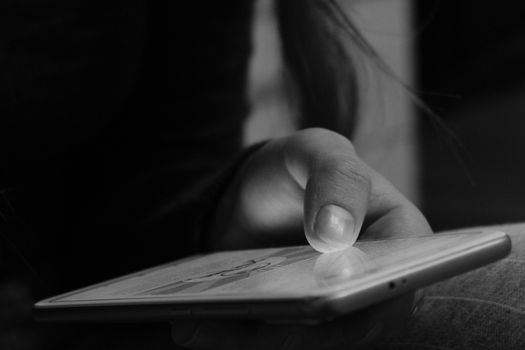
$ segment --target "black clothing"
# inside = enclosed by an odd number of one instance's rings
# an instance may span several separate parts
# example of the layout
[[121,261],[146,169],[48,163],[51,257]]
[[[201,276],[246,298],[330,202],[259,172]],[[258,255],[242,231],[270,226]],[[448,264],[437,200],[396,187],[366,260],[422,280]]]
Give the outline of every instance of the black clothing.
[[6,2],[0,5],[0,211],[1,285],[15,285],[29,292],[31,301],[195,252],[196,224],[214,202],[214,195],[228,178],[225,174],[241,152],[242,122],[248,111],[246,96],[246,74],[250,48],[252,0],[211,1],[141,1],[29,0],[21,2]]

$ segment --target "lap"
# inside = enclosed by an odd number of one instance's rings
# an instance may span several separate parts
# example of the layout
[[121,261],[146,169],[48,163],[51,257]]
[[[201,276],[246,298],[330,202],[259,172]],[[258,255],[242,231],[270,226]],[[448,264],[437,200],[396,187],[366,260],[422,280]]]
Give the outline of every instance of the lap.
[[426,289],[424,298],[418,310],[411,319],[405,332],[380,347],[386,349],[525,349],[525,225],[511,225],[500,228],[511,236],[513,247],[511,254],[506,258],[493,264],[436,284]]

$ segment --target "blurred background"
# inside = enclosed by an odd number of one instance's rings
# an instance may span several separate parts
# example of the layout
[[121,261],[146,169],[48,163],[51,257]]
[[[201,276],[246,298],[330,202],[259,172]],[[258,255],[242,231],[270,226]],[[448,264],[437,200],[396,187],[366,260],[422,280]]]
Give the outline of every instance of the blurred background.
[[424,210],[436,229],[472,225],[525,221],[525,20],[525,2],[505,0],[497,1],[480,0],[446,1],[415,1],[415,27],[419,33],[416,46],[418,86],[426,103],[438,113],[457,139],[461,161],[447,146],[443,136],[436,136],[436,128],[423,116],[419,117],[419,137],[422,151],[420,159],[421,179],[421,192]]
[[[443,1],[433,0],[338,0],[341,5],[358,25],[364,35],[385,60],[402,82],[414,87],[419,97],[438,117],[434,116],[417,106],[413,97],[399,82],[367,68],[362,85],[364,100],[360,124],[353,141],[361,157],[386,176],[406,195],[420,206],[435,230],[480,225],[525,221],[525,129],[525,63],[525,2],[502,0],[498,2],[483,0]],[[284,100],[285,82],[273,12],[273,0],[258,0],[253,34],[256,45],[250,73],[250,94],[254,108],[246,127],[245,142],[250,143],[273,136],[285,135],[294,129],[294,115]]]

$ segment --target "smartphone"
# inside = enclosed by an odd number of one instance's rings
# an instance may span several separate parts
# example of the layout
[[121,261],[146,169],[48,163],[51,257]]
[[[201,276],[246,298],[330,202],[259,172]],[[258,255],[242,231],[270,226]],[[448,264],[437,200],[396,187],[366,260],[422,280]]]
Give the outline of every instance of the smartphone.
[[262,319],[273,321],[314,320],[323,321],[364,308],[378,302],[394,297],[495,261],[506,256],[511,250],[510,238],[502,232],[472,230],[426,236],[380,240],[362,240],[344,251],[322,254],[307,246],[302,246],[236,251],[227,251],[191,257],[152,268],[41,301],[34,305],[34,316],[39,321],[120,322],[142,322],[193,318]]

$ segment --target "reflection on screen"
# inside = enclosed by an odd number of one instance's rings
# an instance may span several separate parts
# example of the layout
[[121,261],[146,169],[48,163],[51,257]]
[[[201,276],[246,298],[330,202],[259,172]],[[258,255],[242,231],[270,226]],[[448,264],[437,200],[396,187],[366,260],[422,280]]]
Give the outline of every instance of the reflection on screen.
[[316,259],[314,267],[314,274],[319,284],[323,286],[331,286],[343,283],[356,276],[374,268],[375,264],[364,251],[356,247],[350,247],[343,251],[320,254]]
[[59,298],[54,302],[67,301],[74,301],[146,298],[162,298],[177,296],[200,295],[204,296],[217,295],[294,295],[308,293],[314,294],[326,288],[348,287],[370,276],[370,272],[391,272],[393,268],[404,269],[415,261],[422,261],[472,240],[473,235],[480,232],[470,232],[456,235],[440,235],[383,241],[360,241],[354,246],[340,252],[321,254],[306,246],[216,253],[187,261],[176,262],[91,288]]

